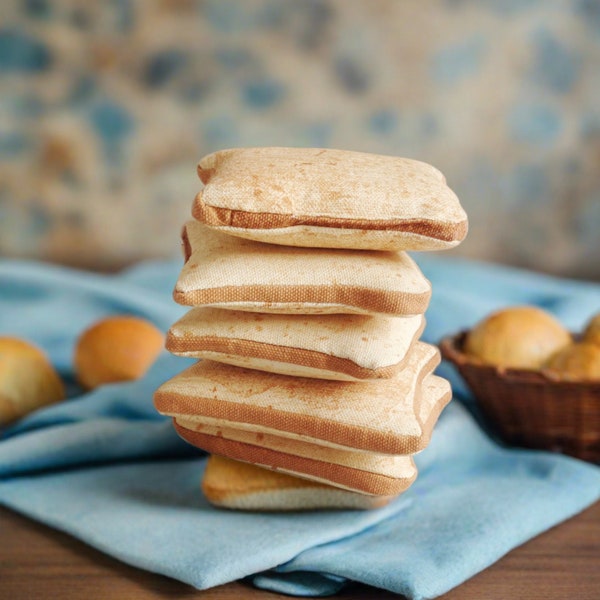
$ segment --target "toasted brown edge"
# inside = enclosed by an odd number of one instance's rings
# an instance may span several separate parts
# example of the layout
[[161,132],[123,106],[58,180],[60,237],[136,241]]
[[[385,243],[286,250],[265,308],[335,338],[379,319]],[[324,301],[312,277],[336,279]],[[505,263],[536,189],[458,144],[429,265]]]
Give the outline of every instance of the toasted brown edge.
[[366,494],[381,496],[395,495],[407,489],[412,483],[416,477],[416,470],[411,478],[402,478],[398,479],[380,474],[376,474],[313,459],[301,457],[251,445],[247,443],[229,440],[218,436],[214,436],[188,430],[173,421],[176,432],[188,443],[212,453],[278,470],[283,469],[291,471],[299,476],[303,474],[312,476],[332,483],[332,485],[338,484]]
[[[445,393],[441,397],[437,398],[427,419],[422,422],[419,420],[424,433],[420,440],[418,450],[419,452],[428,446],[435,426],[442,411],[452,399],[452,389],[447,379],[448,387]],[[423,384],[425,384],[426,379],[432,376],[432,373],[424,378]]]
[[356,286],[333,286],[325,284],[322,285],[261,285],[227,286],[202,290],[183,291],[176,286],[172,298],[179,304],[189,306],[222,306],[241,302],[255,304],[257,308],[268,310],[270,304],[293,304],[304,303],[308,304],[345,306],[362,310],[368,313],[376,313],[403,316],[422,314],[426,311],[431,295],[431,291],[417,293],[395,292],[367,289]]
[[[205,335],[194,337],[177,336],[171,328],[167,334],[165,347],[172,354],[191,353],[196,357],[203,358],[203,352],[216,352],[224,354],[231,354],[242,357],[270,360],[337,373],[342,373],[358,379],[383,379],[390,378],[400,370],[408,358],[408,354],[397,363],[373,369],[357,365],[353,360],[336,356],[313,350],[267,343],[238,338],[226,338],[213,335]],[[422,318],[422,322],[411,339],[411,346],[421,334],[425,326],[425,320]]]
[[261,230],[275,229],[299,226],[306,226],[341,229],[350,229],[376,231],[388,231],[406,233],[411,233],[442,241],[451,242],[463,241],[468,231],[468,220],[464,220],[456,222],[441,222],[429,219],[377,219],[371,220],[342,218],[311,215],[301,215],[259,212],[251,212],[207,205],[202,198],[202,192],[198,192],[195,198],[192,210],[192,216],[197,220],[211,227],[228,227],[244,229]]

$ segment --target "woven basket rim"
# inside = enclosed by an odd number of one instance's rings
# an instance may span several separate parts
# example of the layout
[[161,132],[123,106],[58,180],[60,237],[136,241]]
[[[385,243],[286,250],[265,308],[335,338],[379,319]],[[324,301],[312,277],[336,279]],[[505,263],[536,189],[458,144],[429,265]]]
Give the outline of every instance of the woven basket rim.
[[555,386],[562,389],[585,388],[600,393],[600,380],[584,381],[579,381],[560,379],[551,371],[543,369],[539,370],[505,367],[486,364],[476,357],[463,353],[463,343],[470,330],[462,330],[452,335],[446,336],[440,341],[439,345],[442,356],[460,368],[476,368],[484,375],[496,377],[513,382]]

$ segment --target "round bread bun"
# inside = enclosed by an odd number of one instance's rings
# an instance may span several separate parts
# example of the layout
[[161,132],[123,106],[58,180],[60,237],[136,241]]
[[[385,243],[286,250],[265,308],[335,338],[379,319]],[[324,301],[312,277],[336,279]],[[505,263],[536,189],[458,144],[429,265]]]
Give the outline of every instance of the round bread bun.
[[0,424],[4,425],[12,422],[41,407],[61,401],[65,396],[65,390],[62,380],[42,350],[29,342],[19,338],[11,337],[0,337]]
[[539,308],[531,306],[519,306],[504,309],[491,314],[476,325],[468,334],[465,341],[464,349],[467,354],[476,357],[484,363],[503,367],[533,369],[539,369],[555,353],[572,342],[571,334],[551,315]]
[[164,346],[164,335],[156,326],[144,319],[132,316],[115,316],[103,319],[84,331],[78,340],[75,348],[74,361],[77,379],[84,389],[92,389],[107,383],[134,380],[144,375],[156,359]]
[[594,344],[600,346],[600,312],[590,319],[585,328],[582,337],[582,341]]
[[569,345],[558,352],[550,358],[545,367],[555,377],[562,380],[579,381],[600,380],[600,345],[593,344],[588,342],[581,342]]

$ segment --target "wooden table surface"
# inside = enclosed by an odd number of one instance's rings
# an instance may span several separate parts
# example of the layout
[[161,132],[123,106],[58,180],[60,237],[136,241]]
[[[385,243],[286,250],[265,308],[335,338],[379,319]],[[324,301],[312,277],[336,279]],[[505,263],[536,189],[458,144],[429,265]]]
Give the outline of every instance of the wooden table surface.
[[[27,519],[13,512],[0,508],[0,599],[21,600],[53,599],[70,600],[131,600],[198,599],[217,598],[223,600],[246,598],[253,600],[271,600],[289,598],[278,594],[262,592],[242,583],[233,583],[202,592],[172,579],[133,568],[95,550],[69,536]],[[442,597],[443,600],[600,600],[600,502],[580,514],[548,531],[511,552],[489,568]],[[335,597],[341,600],[356,600],[368,598],[391,599],[400,596],[359,585],[353,585]]]

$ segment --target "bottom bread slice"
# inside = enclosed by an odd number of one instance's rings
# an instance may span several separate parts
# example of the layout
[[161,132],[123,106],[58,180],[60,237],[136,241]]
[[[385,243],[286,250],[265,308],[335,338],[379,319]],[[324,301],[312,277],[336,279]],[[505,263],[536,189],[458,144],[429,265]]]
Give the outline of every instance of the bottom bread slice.
[[[177,418],[174,424],[190,431],[243,443],[280,452],[285,454],[317,460],[322,462],[335,464],[353,469],[384,476],[393,479],[410,479],[414,477],[416,468],[412,456],[402,455],[398,456],[343,449],[333,448],[306,441],[287,438],[273,434],[266,434],[233,427],[218,426]],[[184,435],[191,435],[184,431]]]
[[175,429],[182,438],[191,444],[212,453],[277,471],[323,483],[346,490],[373,495],[396,495],[408,488],[416,477],[416,468],[410,477],[396,478],[310,458],[297,456],[262,447],[188,430],[175,423]]
[[286,511],[328,509],[372,509],[381,507],[389,503],[395,496],[376,496],[362,494],[340,489],[324,484],[273,471],[217,455],[211,455],[207,462],[201,484],[202,490],[207,500],[213,505],[229,509],[263,511]]

